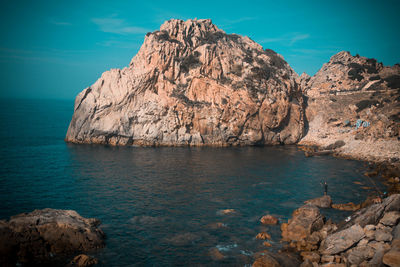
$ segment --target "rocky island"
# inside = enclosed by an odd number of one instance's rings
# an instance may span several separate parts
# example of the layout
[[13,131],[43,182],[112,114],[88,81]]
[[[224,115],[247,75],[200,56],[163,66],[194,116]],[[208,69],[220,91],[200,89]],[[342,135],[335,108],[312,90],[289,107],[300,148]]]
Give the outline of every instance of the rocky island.
[[143,45],[128,67],[107,71],[91,86],[82,91],[76,98],[74,112],[65,140],[74,143],[90,143],[116,145],[167,146],[187,145],[192,146],[208,145],[216,146],[294,144],[305,145],[308,152],[330,153],[363,160],[397,162],[400,156],[399,127],[400,117],[400,64],[392,67],[384,66],[375,60],[344,52],[336,53],[312,78],[306,74],[298,76],[281,56],[270,49],[266,49],[249,38],[226,33],[214,25],[209,19],[184,21],[173,19],[164,23],[159,30],[146,35]]

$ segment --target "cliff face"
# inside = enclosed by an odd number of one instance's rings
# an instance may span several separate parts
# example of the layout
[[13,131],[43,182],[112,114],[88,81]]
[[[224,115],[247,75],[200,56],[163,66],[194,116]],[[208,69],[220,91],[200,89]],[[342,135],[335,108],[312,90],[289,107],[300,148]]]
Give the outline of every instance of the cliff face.
[[128,68],[108,70],[91,86],[82,91],[76,98],[74,112],[66,137],[66,141],[78,143],[96,143],[116,145],[227,145],[290,144],[298,142],[303,135],[304,123],[303,97],[296,81],[297,75],[281,56],[270,50],[265,50],[259,45],[247,37],[226,33],[212,24],[211,20],[171,20],[164,23],[159,30],[146,35],[144,43],[138,53],[132,60]]
[[314,145],[324,148],[331,146],[336,142],[340,140],[340,147],[336,148],[335,154],[366,160],[377,161],[384,161],[388,160],[394,162],[400,158],[400,143],[399,139],[400,129],[400,66],[387,67],[373,59],[358,56],[351,56],[349,52],[340,52],[332,57],[313,77],[302,75],[299,80],[307,100],[306,116],[307,120],[306,134],[299,144]]

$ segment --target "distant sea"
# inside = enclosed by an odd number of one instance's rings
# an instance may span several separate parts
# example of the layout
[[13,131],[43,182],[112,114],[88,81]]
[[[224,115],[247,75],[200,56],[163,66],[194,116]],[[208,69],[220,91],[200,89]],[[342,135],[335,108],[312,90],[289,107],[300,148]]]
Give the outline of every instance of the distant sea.
[[[357,181],[371,187],[369,180],[363,176],[365,163],[326,156],[306,158],[295,146],[214,148],[167,147],[163,148],[115,147],[95,145],[77,145],[64,143],[64,139],[73,111],[73,101],[49,100],[1,100],[0,105],[0,219],[6,219],[15,214],[46,208],[73,209],[85,217],[101,218],[103,231],[107,234],[106,247],[91,254],[100,260],[102,266],[123,266],[142,265],[149,266],[240,265],[252,263],[251,254],[264,249],[262,241],[254,238],[259,231],[266,231],[272,234],[272,252],[281,248],[279,226],[261,226],[258,219],[267,213],[277,216],[281,222],[287,221],[293,211],[308,199],[321,196],[324,192],[320,181],[327,181],[329,193],[335,203],[360,202],[374,191],[353,183]],[[323,213],[336,220],[344,219],[350,213],[323,209]],[[217,249],[226,257],[220,261],[214,261],[209,254]],[[223,209],[234,209],[233,213],[224,216]],[[379,179],[376,184],[382,188]]]

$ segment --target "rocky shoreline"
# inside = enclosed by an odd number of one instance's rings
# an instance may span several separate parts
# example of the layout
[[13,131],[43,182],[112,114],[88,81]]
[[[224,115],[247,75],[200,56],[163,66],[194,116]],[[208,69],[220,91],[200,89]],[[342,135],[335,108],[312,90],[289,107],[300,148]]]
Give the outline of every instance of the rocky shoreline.
[[[364,208],[357,211],[340,223],[336,224],[325,218],[320,212],[319,208],[332,208],[331,198],[327,196],[307,201],[305,205],[294,211],[288,222],[281,225],[282,235],[282,240],[288,244],[281,253],[273,254],[267,251],[261,252],[252,266],[300,266],[304,267],[327,266],[400,266],[400,194],[394,194],[386,198],[382,199],[378,197],[366,203]],[[289,253],[293,253],[290,258],[286,257]]]
[[[385,198],[378,196],[370,197],[362,203],[356,204],[352,203],[334,204],[329,195],[305,201],[304,205],[294,211],[288,222],[280,224],[282,240],[286,245],[279,253],[272,253],[266,249],[271,246],[271,235],[267,232],[262,232],[257,235],[256,239],[262,240],[266,250],[255,253],[253,266],[359,266],[398,266],[400,249],[400,194],[393,194]],[[0,261],[3,266],[14,266],[18,264],[25,266],[51,266],[55,265],[72,266],[91,266],[98,263],[97,259],[81,253],[87,253],[103,247],[105,235],[98,227],[100,223],[97,219],[85,219],[73,210],[61,210],[45,209],[12,216],[8,221],[0,220]],[[355,211],[341,223],[334,223],[320,213],[320,209],[333,209]],[[272,215],[266,215],[260,218],[260,223],[264,225],[279,225],[279,220]],[[216,262],[225,258],[217,249],[211,256]],[[222,210],[224,214],[235,212],[233,210]],[[396,179],[395,183],[400,184]]]

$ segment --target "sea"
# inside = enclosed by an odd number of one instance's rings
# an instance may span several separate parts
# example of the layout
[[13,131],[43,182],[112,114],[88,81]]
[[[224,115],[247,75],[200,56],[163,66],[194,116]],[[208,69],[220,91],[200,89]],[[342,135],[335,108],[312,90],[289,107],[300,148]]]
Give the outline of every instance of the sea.
[[[106,234],[106,247],[87,253],[99,259],[99,266],[245,266],[251,264],[257,252],[267,249],[275,253],[284,245],[280,242],[280,225],[264,226],[258,221],[263,215],[270,214],[278,218],[280,223],[287,222],[294,210],[302,205],[305,200],[322,196],[324,191],[322,184],[325,180],[328,185],[328,192],[334,203],[361,202],[375,190],[369,179],[362,174],[368,169],[366,163],[327,156],[306,157],[296,146],[241,147],[218,148],[210,147],[115,147],[100,145],[81,145],[65,143],[64,139],[73,111],[73,100],[41,100],[1,99],[0,104],[0,219],[7,219],[12,215],[44,208],[71,209],[86,217],[95,217],[102,221],[101,228]],[[340,221],[348,216],[350,212],[322,209],[323,214],[334,221]],[[255,238],[260,231],[270,232],[272,247],[264,247],[263,241]],[[381,180],[375,177],[374,181],[380,189],[385,190]]]

